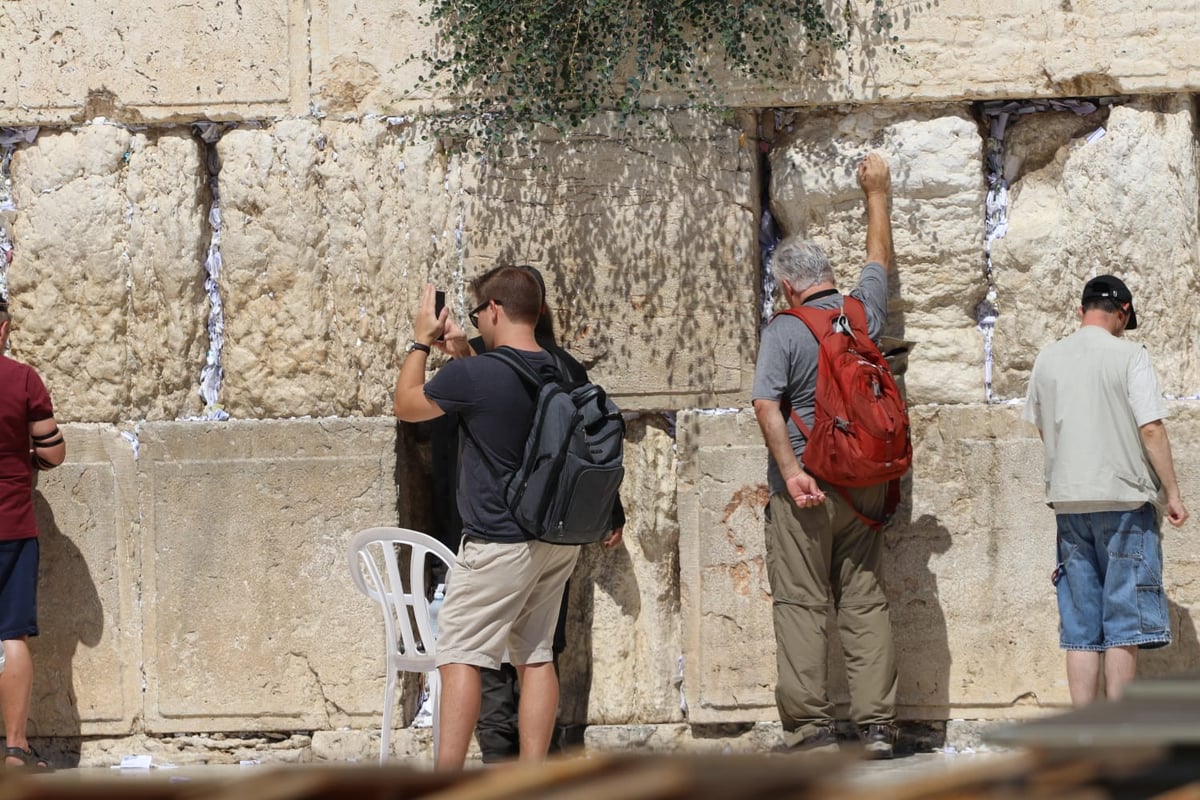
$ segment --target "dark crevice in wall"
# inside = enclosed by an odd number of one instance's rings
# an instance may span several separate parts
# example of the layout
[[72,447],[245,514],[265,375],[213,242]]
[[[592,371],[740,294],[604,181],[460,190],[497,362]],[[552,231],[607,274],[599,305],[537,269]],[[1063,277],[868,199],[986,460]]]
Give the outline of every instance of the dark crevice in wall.
[[221,137],[232,125],[212,122],[197,122],[191,126],[203,149],[211,202],[207,218],[210,235],[210,242],[204,263],[205,275],[205,289],[209,302],[209,312],[207,326],[209,344],[205,364],[202,368],[199,383],[199,392],[204,405],[201,418],[212,420],[225,420],[230,417],[220,404],[220,391],[223,380],[224,310],[219,283],[222,265],[220,246],[221,240],[220,184],[219,177],[221,166],[217,143]]
[[996,323],[1001,312],[992,260],[992,244],[1008,232],[1009,188],[1020,176],[1049,163],[1049,157],[1044,155],[1033,159],[1027,164],[1016,163],[1008,158],[1005,137],[1009,130],[1025,116],[1043,112],[1063,112],[1085,117],[1102,110],[1106,116],[1108,107],[1127,101],[1128,97],[1101,97],[1097,98],[1066,98],[1043,100],[1000,100],[980,102],[975,105],[975,113],[984,131],[984,159],[987,190],[985,206],[983,275],[986,285],[984,296],[975,307],[977,328],[983,336],[985,402],[990,403],[1005,402],[1005,398],[997,397],[993,391],[993,336]]
[[15,256],[9,226],[9,212],[16,211],[12,196],[12,186],[10,168],[13,152],[17,146],[32,144],[39,131],[39,127],[0,127],[0,303],[6,304],[9,300],[8,277],[8,268]]
[[760,206],[759,228],[758,233],[760,260],[760,316],[759,327],[760,331],[771,319],[774,300],[775,280],[769,267],[771,255],[782,236],[782,232],[771,212],[771,168],[769,154],[774,141],[776,111],[767,109],[756,111],[758,171]]

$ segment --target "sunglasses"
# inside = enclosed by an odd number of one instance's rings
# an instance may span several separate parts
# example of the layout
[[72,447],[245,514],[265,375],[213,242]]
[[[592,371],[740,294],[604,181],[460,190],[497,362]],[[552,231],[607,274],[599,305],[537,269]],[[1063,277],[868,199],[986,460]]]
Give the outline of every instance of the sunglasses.
[[495,301],[492,299],[488,299],[468,313],[468,319],[475,328],[479,328],[479,314],[485,310],[489,305],[490,303],[494,302],[498,305],[502,305],[499,301]]

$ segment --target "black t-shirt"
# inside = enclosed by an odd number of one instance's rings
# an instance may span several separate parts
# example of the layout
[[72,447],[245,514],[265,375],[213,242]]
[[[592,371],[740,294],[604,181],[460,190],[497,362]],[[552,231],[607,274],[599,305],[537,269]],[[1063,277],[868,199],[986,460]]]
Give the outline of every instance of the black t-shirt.
[[[504,498],[504,484],[500,476],[509,475],[520,466],[534,411],[534,398],[531,390],[511,367],[496,358],[478,356],[449,362],[424,386],[425,394],[447,413],[457,413],[470,435],[464,436],[457,496],[464,534],[491,541],[518,542],[528,539],[508,510]],[[516,351],[536,372],[555,363],[547,351]]]

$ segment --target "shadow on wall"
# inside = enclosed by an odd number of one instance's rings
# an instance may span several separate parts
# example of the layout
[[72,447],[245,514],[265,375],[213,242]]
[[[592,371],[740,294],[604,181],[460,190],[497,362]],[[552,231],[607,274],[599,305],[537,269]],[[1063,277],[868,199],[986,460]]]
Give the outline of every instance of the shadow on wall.
[[[581,730],[591,721],[589,702],[593,682],[595,603],[595,591],[613,599],[619,611],[619,618],[635,627],[641,615],[641,589],[629,549],[634,544],[627,539],[610,551],[596,544],[582,548],[579,561],[571,579],[567,626],[567,645],[560,657],[559,672],[562,681],[559,718],[560,725]],[[582,743],[571,740],[570,744]]]
[[[951,657],[946,620],[939,591],[937,574],[932,565],[933,558],[947,552],[951,545],[951,532],[934,516],[926,514],[911,520],[911,502],[906,500],[886,533],[885,560],[887,567],[887,590],[892,611],[892,622],[899,674],[898,707],[901,718],[945,720],[949,714]],[[911,476],[904,478],[905,497],[911,497]]]
[[740,391],[744,368],[753,366],[756,346],[758,275],[756,202],[738,202],[738,197],[752,198],[755,169],[752,150],[739,144],[739,129],[701,116],[654,116],[648,126],[661,126],[654,135],[632,130],[626,138],[540,142],[537,160],[507,157],[491,163],[472,196],[472,251],[480,266],[507,262],[533,264],[543,273],[561,342],[629,410],[642,410],[632,398],[641,395],[697,394],[706,398]]
[[30,736],[41,738],[52,736],[54,740],[53,752],[47,753],[57,767],[77,767],[80,759],[81,716],[74,680],[74,660],[79,644],[92,649],[98,645],[104,633],[104,614],[99,595],[85,558],[75,543],[58,528],[51,508],[40,492],[34,491],[34,503],[40,534],[40,564],[38,594],[40,636],[30,639],[34,662],[34,685],[30,716]]
[[1138,678],[1156,678],[1171,677],[1187,674],[1194,676],[1200,661],[1200,641],[1189,609],[1175,602],[1168,597],[1168,606],[1174,643],[1165,648],[1141,651],[1139,657]]

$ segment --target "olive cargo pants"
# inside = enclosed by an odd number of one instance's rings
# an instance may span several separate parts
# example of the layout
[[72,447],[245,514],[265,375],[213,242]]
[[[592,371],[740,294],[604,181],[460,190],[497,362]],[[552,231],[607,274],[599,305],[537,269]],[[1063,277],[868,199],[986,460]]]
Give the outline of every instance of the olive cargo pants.
[[[827,692],[827,620],[830,609],[834,609],[844,655],[851,698],[850,718],[860,726],[894,723],[897,678],[888,604],[879,573],[884,536],[861,521],[838,492],[825,485],[826,501],[816,508],[799,509],[785,492],[771,496],[766,514],[766,559],[773,600],[773,621],[776,638],[778,678],[776,700],[787,746],[795,746],[823,725],[832,725],[834,709]],[[859,510],[875,519],[882,515],[887,485],[846,490]]]

